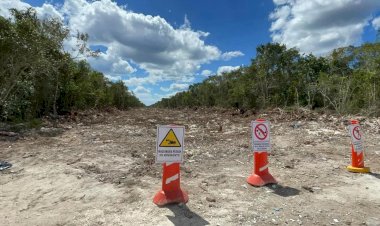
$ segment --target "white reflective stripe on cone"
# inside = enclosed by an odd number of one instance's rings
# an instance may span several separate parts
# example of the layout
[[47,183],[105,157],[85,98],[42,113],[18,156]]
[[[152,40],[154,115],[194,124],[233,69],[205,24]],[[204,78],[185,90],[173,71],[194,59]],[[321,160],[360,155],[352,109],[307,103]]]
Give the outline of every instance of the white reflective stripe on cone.
[[269,164],[266,165],[260,168],[259,169],[260,172],[265,170],[266,169],[267,169]]
[[179,178],[179,174],[175,174],[175,175],[166,179],[165,183],[168,184],[172,182],[173,181],[177,180]]

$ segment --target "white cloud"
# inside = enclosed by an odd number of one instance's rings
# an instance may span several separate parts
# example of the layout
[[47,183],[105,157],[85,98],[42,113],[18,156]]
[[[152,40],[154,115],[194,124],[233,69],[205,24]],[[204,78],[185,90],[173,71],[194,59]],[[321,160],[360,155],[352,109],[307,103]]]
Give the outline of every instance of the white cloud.
[[37,12],[37,16],[40,18],[45,19],[50,17],[57,18],[61,20],[65,19],[64,18],[62,14],[52,5],[50,4],[45,3],[41,6],[43,7],[35,7],[35,8]]
[[201,73],[201,75],[208,77],[209,76],[212,74],[212,71],[208,70],[203,70]]
[[147,94],[152,92],[148,89],[142,86],[138,86],[132,91],[136,94]]
[[[32,7],[30,4],[23,2],[19,0],[1,0],[0,3],[0,16],[2,16],[6,18],[11,18],[11,15],[9,9],[14,8],[18,10],[25,10]],[[61,20],[63,20],[64,19],[62,14],[52,5],[47,3],[45,3],[40,7],[33,7],[36,11],[38,18],[39,18],[43,19],[52,17],[53,18],[57,18]]]
[[239,66],[222,66],[218,68],[217,71],[217,75],[221,75],[221,74],[230,72],[236,70],[237,70],[241,67]]
[[179,80],[193,75],[195,71],[199,69],[200,65],[220,58],[221,52],[217,47],[205,44],[203,38],[207,37],[208,33],[204,32],[191,30],[190,23],[186,16],[185,19],[185,24],[178,29],[173,28],[167,21],[159,16],[154,16],[131,12],[126,10],[110,0],[104,0],[89,2],[82,0],[66,0],[62,9],[72,30],[78,30],[82,32],[88,33],[90,37],[89,42],[94,45],[103,45],[111,48],[114,56],[122,58],[125,61],[132,61],[142,69],[148,72],[149,75],[161,76],[163,80]]
[[149,106],[150,105],[155,103],[163,98],[167,98],[172,96],[179,92],[180,91],[173,91],[175,92],[171,92],[166,94],[150,93],[152,92],[146,93],[135,93],[135,94],[139,99],[141,101],[145,104]]
[[179,91],[187,89],[189,86],[189,84],[173,83],[167,88],[161,87],[160,88],[161,90],[165,92],[174,91]]
[[1,0],[0,3],[0,16],[2,16],[6,18],[10,18],[11,16],[9,9],[14,8],[18,10],[24,10],[32,6],[19,0]]
[[94,58],[88,58],[88,62],[93,66],[93,68],[104,73],[109,74],[115,76],[120,76],[124,74],[129,74],[137,71],[136,70],[136,69],[132,67],[128,61],[117,55],[112,52],[114,52],[112,47],[109,47],[105,53],[100,53],[98,57]]
[[236,57],[243,56],[245,55],[240,51],[232,51],[230,52],[226,52],[221,55],[221,58],[226,61]]
[[124,84],[129,87],[130,86],[139,86],[145,84],[156,84],[158,81],[162,80],[158,77],[147,76],[145,77],[133,77],[123,80]]
[[368,25],[373,13],[380,9],[380,0],[339,0],[335,1],[325,0],[273,0],[276,6],[275,10],[269,15],[272,22],[270,30],[272,32],[271,36],[273,41],[286,44],[289,47],[295,47],[299,48],[301,52],[318,54],[325,54],[335,48],[351,45],[360,42],[364,27]]
[[[125,80],[126,84],[139,85],[146,83],[154,84],[155,82],[171,80],[177,82],[189,82],[194,81],[194,74],[201,66],[215,60],[228,59],[242,55],[241,51],[234,51],[223,53],[215,46],[206,44],[204,40],[210,34],[206,32],[193,30],[189,19],[185,16],[183,25],[176,29],[163,18],[159,16],[146,15],[129,11],[126,6],[121,6],[110,0],[100,0],[96,1],[84,0],[65,0],[63,4],[59,6],[48,3],[36,8],[38,16],[43,18],[49,15],[63,19],[73,34],[78,31],[89,34],[88,45],[101,45],[107,47],[107,52],[101,53],[99,59],[88,59],[92,67],[104,73],[109,77],[114,77],[118,78],[136,72],[137,67],[149,75],[140,79],[136,77]],[[0,14],[9,16],[8,8],[24,9],[31,6],[19,0],[0,0]],[[76,46],[75,39],[69,39],[64,42],[65,49],[69,51]]]
[[376,29],[380,29],[380,16],[372,20],[372,26]]
[[146,105],[148,105],[148,106],[156,102],[161,99],[161,97],[155,94],[149,93],[134,93],[136,97]]
[[184,18],[184,22],[183,26],[182,24],[180,28],[183,29],[191,29],[191,23],[188,18],[186,14]]

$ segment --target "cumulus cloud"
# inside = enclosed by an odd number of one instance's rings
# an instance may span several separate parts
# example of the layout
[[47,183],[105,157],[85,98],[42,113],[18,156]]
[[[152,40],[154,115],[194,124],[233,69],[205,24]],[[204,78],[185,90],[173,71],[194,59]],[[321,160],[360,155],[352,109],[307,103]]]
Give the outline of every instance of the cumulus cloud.
[[[35,7],[40,18],[44,18],[49,15],[64,20],[67,25],[73,33],[79,31],[89,34],[88,45],[102,45],[108,49],[96,59],[88,59],[91,65],[96,69],[103,72],[109,77],[119,78],[136,72],[137,68],[143,71],[146,77],[134,77],[124,80],[126,84],[137,86],[146,83],[155,83],[161,81],[172,80],[178,82],[193,82],[195,72],[200,69],[202,64],[206,64],[213,61],[222,59],[226,60],[243,55],[240,51],[234,51],[223,53],[215,46],[206,44],[205,40],[210,33],[192,29],[190,20],[185,16],[183,25],[176,29],[162,17],[149,15],[133,12],[111,0],[100,0],[96,1],[84,0],[65,0],[63,5],[58,6],[46,3],[39,7]],[[0,14],[9,18],[8,8],[27,9],[30,5],[19,0],[0,0]],[[65,49],[70,51],[76,44],[74,39],[65,40]]]
[[212,71],[208,70],[203,70],[201,73],[201,75],[208,77],[209,76],[212,74]]
[[137,93],[140,94],[145,94],[150,93],[152,92],[148,89],[142,86],[138,86],[132,91],[137,94]]
[[380,17],[376,17],[378,18],[373,19],[372,24],[372,26],[376,29],[380,29]]
[[359,42],[364,28],[372,18],[372,14],[380,9],[380,1],[376,0],[341,0],[337,1],[323,0],[273,0],[276,7],[274,11],[269,15],[272,22],[270,30],[272,32],[271,36],[273,41],[286,44],[289,47],[294,47],[299,48],[301,52],[319,54],[325,54],[335,48],[351,45]]
[[175,91],[173,92],[172,92],[164,94],[155,93],[151,92],[147,93],[135,93],[136,96],[145,104],[149,106],[149,105],[153,104],[163,98],[167,98],[172,96],[179,92],[180,91]]
[[[11,15],[9,9],[14,8],[18,10],[25,10],[32,7],[30,4],[23,2],[19,0],[1,0],[0,3],[0,16],[2,16],[6,18],[11,18]],[[62,20],[64,19],[62,14],[52,5],[47,3],[45,3],[40,7],[34,7],[36,11],[38,18],[44,19],[49,18],[56,18]]]
[[41,6],[43,7],[35,7],[35,8],[37,12],[37,16],[40,18],[44,19],[52,17],[55,18],[62,20],[65,18],[63,16],[53,5],[45,3]]
[[217,75],[221,75],[221,74],[230,72],[236,70],[237,70],[241,67],[239,66],[220,66],[217,70]]
[[111,48],[106,49],[108,50],[104,53],[99,53],[99,56],[95,58],[88,58],[89,63],[93,66],[93,68],[106,74],[114,76],[120,76],[124,74],[129,74],[137,71],[136,70],[136,69],[132,67],[128,61],[114,53],[112,46]]
[[6,18],[10,18],[11,16],[9,9],[14,8],[18,10],[24,10],[32,6],[19,0],[1,0],[0,3],[0,16],[2,16]]
[[151,92],[134,92],[135,96],[141,101],[145,104],[148,105],[150,105],[156,102],[160,99],[161,99],[158,95],[150,93]]
[[130,60],[139,65],[139,67],[154,76],[161,76],[162,79],[169,80],[176,80],[188,76],[192,76],[195,71],[199,69],[200,65],[217,59],[221,56],[221,51],[217,47],[205,44],[204,39],[209,33],[199,31],[195,31],[191,29],[189,21],[186,16],[184,25],[177,29],[172,26],[164,19],[159,16],[154,16],[131,12],[120,6],[110,0],[104,0],[89,2],[82,0],[66,0],[62,8],[66,16],[70,27],[80,31],[88,33],[90,37],[90,44],[103,45],[113,49],[113,54],[125,60]]
[[161,90],[165,92],[174,91],[179,91],[187,89],[189,86],[189,84],[173,83],[167,88],[161,87],[160,88]]
[[131,77],[127,79],[123,80],[124,84],[127,86],[137,86],[145,84],[156,84],[156,83],[161,80],[155,80],[159,77],[145,76],[147,77]]
[[230,52],[226,52],[221,55],[221,58],[226,61],[236,57],[243,56],[245,55],[240,51],[232,51]]

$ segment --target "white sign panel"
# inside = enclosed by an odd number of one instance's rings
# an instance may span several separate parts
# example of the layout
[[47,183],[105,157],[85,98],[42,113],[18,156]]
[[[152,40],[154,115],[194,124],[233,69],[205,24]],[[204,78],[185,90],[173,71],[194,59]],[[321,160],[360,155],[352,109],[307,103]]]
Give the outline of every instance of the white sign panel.
[[354,125],[349,125],[349,131],[352,143],[356,152],[362,152],[364,150],[363,146],[361,130],[360,126],[357,124],[352,124]]
[[163,126],[161,125],[157,127],[157,133],[156,156],[156,163],[178,163],[183,162],[184,138],[185,126]]
[[256,152],[270,152],[270,125],[269,121],[253,121],[251,122],[252,134],[252,143],[253,151]]

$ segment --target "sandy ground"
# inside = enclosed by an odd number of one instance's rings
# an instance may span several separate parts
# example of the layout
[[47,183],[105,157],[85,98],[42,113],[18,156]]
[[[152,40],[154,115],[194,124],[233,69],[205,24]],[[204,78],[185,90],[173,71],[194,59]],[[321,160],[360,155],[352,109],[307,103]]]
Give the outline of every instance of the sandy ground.
[[[58,124],[56,130],[48,123],[38,131],[31,131],[16,141],[0,140],[0,160],[11,162],[14,167],[0,172],[0,225],[380,225],[380,120],[376,118],[361,118],[366,150],[365,164],[371,168],[372,174],[357,174],[347,172],[345,167],[350,163],[350,142],[343,118],[303,111],[288,113],[278,109],[261,115],[249,114],[236,114],[231,110],[202,109],[194,110],[134,109],[126,112],[103,113],[68,119]],[[156,124],[181,124],[186,126],[185,145],[185,161],[181,167],[181,185],[189,194],[189,201],[186,205],[180,204],[160,208],[153,204],[152,199],[161,186],[161,165],[154,163]],[[272,153],[270,157],[270,171],[280,184],[254,188],[245,182],[253,169],[252,156],[250,149],[250,121],[263,116],[271,121],[272,143]]]

